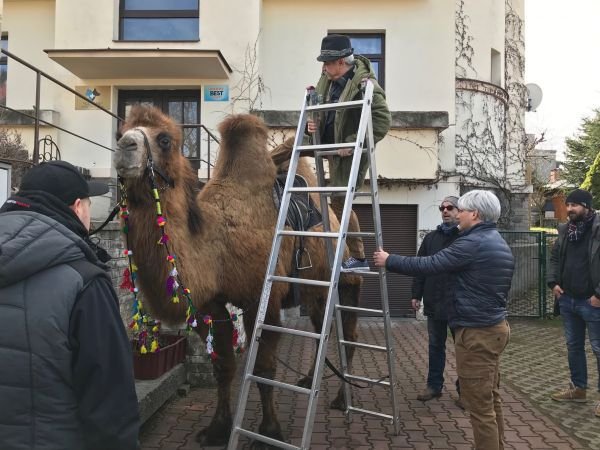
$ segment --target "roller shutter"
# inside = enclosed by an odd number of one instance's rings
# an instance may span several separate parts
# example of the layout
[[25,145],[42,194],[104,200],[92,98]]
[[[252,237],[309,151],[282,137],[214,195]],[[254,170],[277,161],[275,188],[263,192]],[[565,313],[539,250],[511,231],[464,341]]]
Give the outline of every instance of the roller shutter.
[[[416,255],[417,249],[417,205],[380,205],[384,247],[387,252],[410,256]],[[388,273],[388,293],[391,315],[397,317],[414,317],[414,312],[410,306],[411,295],[412,277],[392,273]],[[364,277],[361,295],[361,306],[366,308],[381,309],[380,289],[376,278]],[[359,219],[361,231],[373,231],[372,209],[371,205],[360,205],[354,204],[353,208]],[[373,268],[372,258],[375,244],[374,239],[364,239],[365,253]]]

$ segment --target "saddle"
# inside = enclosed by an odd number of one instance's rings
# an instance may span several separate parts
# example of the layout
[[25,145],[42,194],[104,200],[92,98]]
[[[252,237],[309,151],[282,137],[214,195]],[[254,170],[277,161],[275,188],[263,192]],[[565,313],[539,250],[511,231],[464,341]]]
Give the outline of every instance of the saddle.
[[[322,215],[320,211],[314,203],[309,193],[292,193],[286,219],[286,224],[296,231],[306,231],[322,222]],[[312,263],[309,254],[304,247],[302,237],[296,238],[295,267],[298,270],[306,269],[312,267]],[[280,210],[287,174],[287,172],[277,174],[273,189],[273,198],[276,209]],[[296,175],[294,180],[293,187],[309,187],[306,179],[300,175]]]

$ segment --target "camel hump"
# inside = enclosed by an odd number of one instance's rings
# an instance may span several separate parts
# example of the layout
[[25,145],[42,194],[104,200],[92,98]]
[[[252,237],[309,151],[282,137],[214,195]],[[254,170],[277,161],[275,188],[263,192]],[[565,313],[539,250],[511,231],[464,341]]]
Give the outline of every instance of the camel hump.
[[228,116],[219,126],[219,130],[221,137],[225,144],[236,146],[249,139],[258,140],[263,139],[266,144],[268,130],[263,120],[256,116],[249,114],[239,114]]
[[222,177],[244,177],[255,180],[261,179],[266,180],[272,185],[274,181],[276,171],[267,148],[268,130],[262,119],[250,114],[229,115],[218,127],[221,137],[221,141],[219,155],[215,167],[215,176]]

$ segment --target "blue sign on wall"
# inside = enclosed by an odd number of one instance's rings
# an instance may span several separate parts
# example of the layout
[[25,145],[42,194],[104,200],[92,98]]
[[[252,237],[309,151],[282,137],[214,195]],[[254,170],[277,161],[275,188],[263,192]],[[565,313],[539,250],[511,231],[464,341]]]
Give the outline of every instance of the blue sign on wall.
[[229,101],[229,86],[225,85],[208,85],[204,87],[204,99],[206,102],[223,101]]

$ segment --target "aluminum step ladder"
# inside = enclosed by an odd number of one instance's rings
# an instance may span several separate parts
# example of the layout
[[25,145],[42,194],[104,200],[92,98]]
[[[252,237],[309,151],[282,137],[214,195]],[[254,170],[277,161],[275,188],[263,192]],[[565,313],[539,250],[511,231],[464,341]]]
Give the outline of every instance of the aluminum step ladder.
[[[374,86],[370,80],[363,83],[363,100],[325,104],[315,104],[314,88],[309,88],[306,92],[301,112],[275,232],[253,334],[250,344],[228,447],[229,450],[236,450],[240,435],[284,449],[309,450],[332,322],[335,315],[337,341],[342,373],[347,380],[390,389],[392,414],[366,410],[353,406],[350,385],[344,382],[344,394],[347,407],[346,414],[349,420],[352,413],[359,413],[378,417],[393,423],[395,434],[399,434],[399,415],[394,372],[394,353],[391,336],[392,332],[387,292],[386,271],[382,267],[376,271],[352,272],[357,275],[378,277],[382,301],[382,310],[339,305],[338,284],[347,236],[374,237],[377,248],[383,248],[372,125],[371,109]],[[308,396],[308,407],[300,447],[242,428],[251,382],[262,383]],[[319,342],[311,389],[260,377],[253,375],[261,335],[264,330],[315,339]],[[273,281],[328,287],[328,293],[321,333],[317,333],[270,325],[264,323]],[[280,250],[281,241],[284,236],[316,237],[325,239],[332,269],[330,281],[315,280],[275,275],[276,265]],[[323,213],[324,232],[317,232],[284,230],[291,195],[295,192],[319,193],[322,205],[327,205],[328,196],[345,195],[344,207],[338,231],[331,231],[327,212]],[[313,145],[301,145],[309,115],[336,110],[362,108],[356,142],[351,143],[319,144],[313,135]],[[342,311],[366,314],[383,317],[385,345],[374,345],[343,340]],[[388,375],[381,380],[349,374],[345,347],[350,347],[387,353]],[[339,149],[353,147],[353,161],[348,186],[338,187],[325,185],[323,158],[337,153]],[[375,233],[347,233],[353,198],[357,195],[366,195],[371,197]],[[314,156],[319,186],[303,188],[292,187],[300,156]],[[370,163],[370,193],[356,193],[355,189],[362,152],[367,152]],[[336,240],[335,249],[332,244]]]

